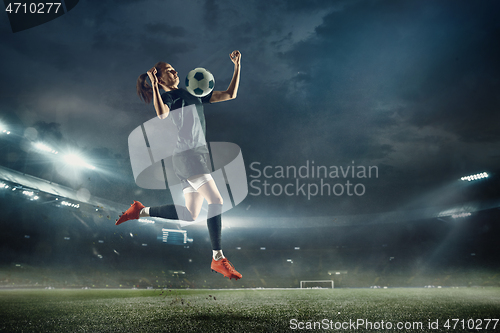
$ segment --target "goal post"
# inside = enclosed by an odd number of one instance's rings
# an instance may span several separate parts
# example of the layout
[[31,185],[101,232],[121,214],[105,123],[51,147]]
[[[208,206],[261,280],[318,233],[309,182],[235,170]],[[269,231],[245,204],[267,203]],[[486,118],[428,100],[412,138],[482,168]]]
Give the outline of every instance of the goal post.
[[312,289],[329,288],[333,289],[334,287],[334,281],[332,280],[303,280],[301,281],[300,282],[300,289]]

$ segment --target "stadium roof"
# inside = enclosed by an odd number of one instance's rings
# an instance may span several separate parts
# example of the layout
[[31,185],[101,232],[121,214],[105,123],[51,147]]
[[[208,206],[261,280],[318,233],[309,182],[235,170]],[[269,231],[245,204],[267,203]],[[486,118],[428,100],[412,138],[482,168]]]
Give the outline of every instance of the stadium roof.
[[[336,216],[312,216],[301,218],[279,217],[249,217],[233,216],[230,212],[225,214],[224,223],[225,227],[276,228],[298,228],[307,226],[314,227],[339,226],[369,224],[404,222],[433,218],[454,218],[462,216],[467,213],[471,213],[483,210],[500,207],[500,198],[488,201],[470,202],[453,206],[429,206],[425,208],[401,210],[374,214],[344,215]],[[0,180],[20,185],[24,188],[41,192],[100,208],[117,214],[127,209],[128,205],[93,196],[86,200],[82,199],[74,189],[23,173],[0,166]],[[181,227],[191,225],[205,225],[198,223],[175,221],[153,218],[148,218],[155,221],[179,224]]]
[[128,206],[101,198],[92,196],[87,200],[83,200],[82,197],[77,195],[77,191],[71,188],[58,184],[39,178],[0,166],[0,179],[12,183],[17,184],[23,187],[53,195],[57,197],[65,198],[86,204],[98,207],[102,207],[108,210],[115,211],[122,211]]

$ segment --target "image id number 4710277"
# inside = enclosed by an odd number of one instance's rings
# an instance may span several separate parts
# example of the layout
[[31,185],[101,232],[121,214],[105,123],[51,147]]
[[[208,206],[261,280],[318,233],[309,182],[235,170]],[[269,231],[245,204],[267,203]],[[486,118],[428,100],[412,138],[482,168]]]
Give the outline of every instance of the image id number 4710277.
[[10,14],[45,14],[58,13],[61,6],[61,2],[30,2],[26,3],[16,2],[9,3],[6,7],[6,11]]

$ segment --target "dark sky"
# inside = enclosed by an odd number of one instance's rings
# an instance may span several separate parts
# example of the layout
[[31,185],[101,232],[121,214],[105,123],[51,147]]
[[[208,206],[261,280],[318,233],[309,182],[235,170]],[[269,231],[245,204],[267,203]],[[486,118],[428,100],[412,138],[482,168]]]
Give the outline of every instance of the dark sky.
[[[242,69],[240,89],[237,100],[206,106],[208,141],[234,142],[241,147],[250,180],[265,181],[249,168],[254,161],[261,166],[304,166],[307,162],[328,166],[378,166],[378,178],[350,180],[354,183],[363,183],[366,192],[361,196],[323,196],[249,195],[236,214],[258,213],[291,216],[298,214],[307,216],[371,213],[417,206],[422,208],[449,194],[449,185],[462,176],[484,171],[495,174],[500,165],[500,19],[500,1],[296,1],[238,0],[229,2],[205,1],[91,1],[81,0],[76,7],[58,19],[18,33],[10,32],[6,15],[2,16],[0,53],[1,63],[0,119],[26,129],[39,122],[53,123],[65,140],[87,150],[106,148],[114,154],[128,155],[127,137],[133,129],[155,116],[154,108],[141,102],[135,92],[135,80],[160,60],[173,64],[182,79],[194,67],[205,67],[215,75],[217,90],[224,90],[230,81],[233,67],[228,55],[236,48],[242,52]],[[274,178],[267,181],[282,186],[298,180]],[[345,183],[345,179],[323,179],[332,184]],[[321,179],[300,179],[301,182],[320,184]],[[130,199],[108,198],[125,204]]]

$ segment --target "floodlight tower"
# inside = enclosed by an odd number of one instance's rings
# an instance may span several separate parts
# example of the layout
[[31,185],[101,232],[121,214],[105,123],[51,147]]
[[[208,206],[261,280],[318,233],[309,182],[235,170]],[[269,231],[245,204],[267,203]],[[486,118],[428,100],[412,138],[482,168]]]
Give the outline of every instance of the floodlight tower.
[[[478,184],[492,176],[486,171],[481,172],[464,176],[459,179],[459,183],[464,184],[461,186],[459,186],[462,194],[464,203],[469,200],[470,201],[472,197],[476,197],[481,194],[481,191],[485,188],[478,187],[474,184]],[[461,209],[455,209],[450,216],[454,219],[465,218],[471,216],[473,212],[480,208],[479,207],[476,202],[475,204],[471,204],[465,205],[465,203]]]

